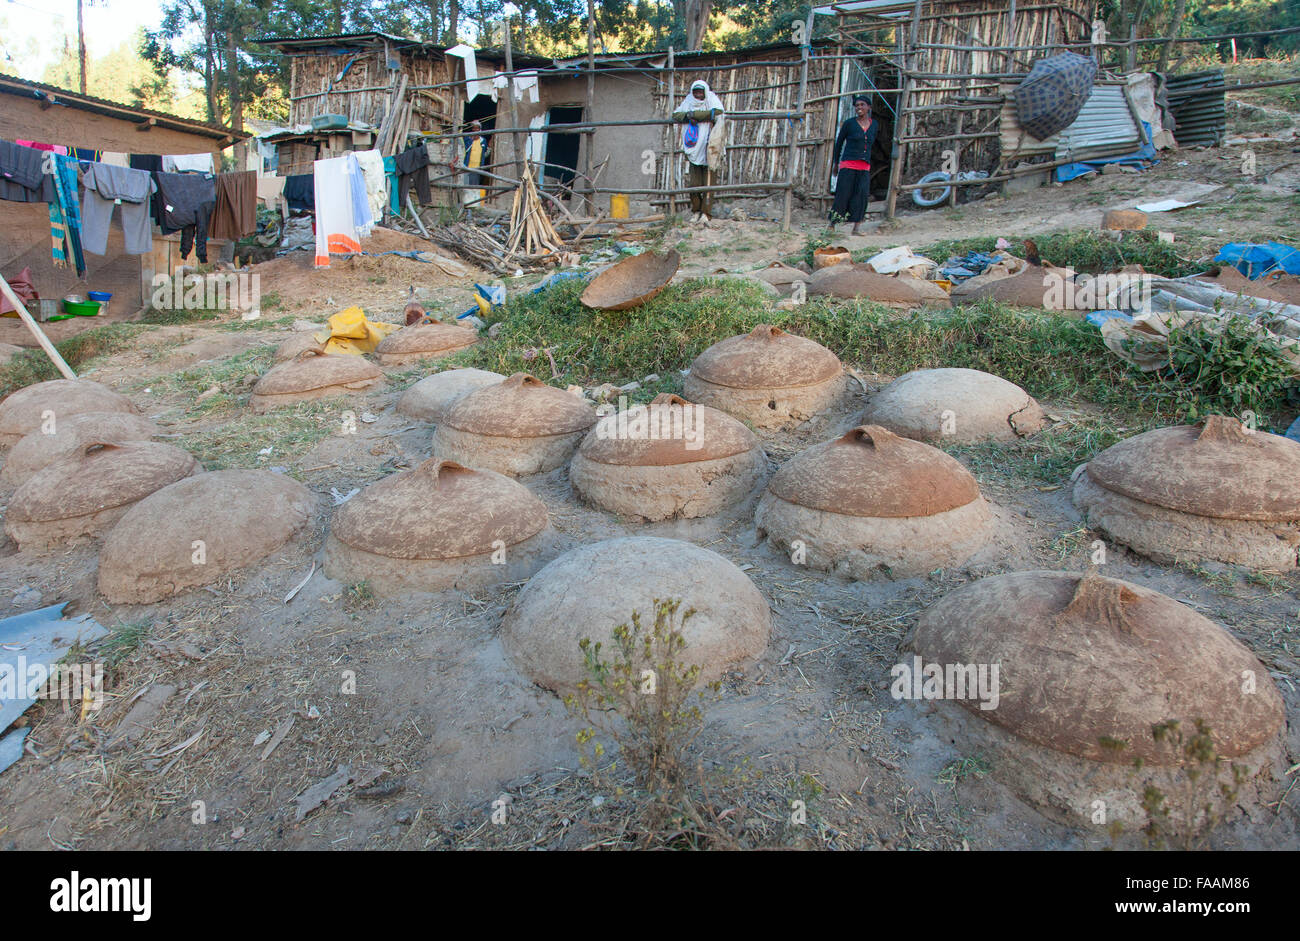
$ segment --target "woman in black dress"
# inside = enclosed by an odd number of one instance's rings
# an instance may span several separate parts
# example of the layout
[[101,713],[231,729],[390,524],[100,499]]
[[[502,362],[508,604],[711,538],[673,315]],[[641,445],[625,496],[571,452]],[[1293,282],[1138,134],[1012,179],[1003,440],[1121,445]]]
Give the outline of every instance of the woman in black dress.
[[834,229],[835,224],[846,219],[852,223],[850,235],[859,235],[869,198],[871,150],[876,136],[877,126],[872,117],[870,100],[858,94],[853,100],[854,114],[843,123],[836,138],[832,156],[838,175],[836,182],[834,201],[830,215],[830,229]]

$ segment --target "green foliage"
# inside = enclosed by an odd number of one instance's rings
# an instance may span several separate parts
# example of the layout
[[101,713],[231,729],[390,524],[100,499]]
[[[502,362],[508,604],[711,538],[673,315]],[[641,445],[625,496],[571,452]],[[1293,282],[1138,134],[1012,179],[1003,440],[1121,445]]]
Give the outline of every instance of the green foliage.
[[[1201,270],[1193,261],[1182,258],[1172,245],[1160,241],[1154,229],[1126,233],[1124,238],[1118,242],[1093,230],[1070,230],[1031,237],[1038,249],[1042,259],[1060,267],[1068,267],[1080,273],[1095,274],[1114,271],[1128,264],[1140,264],[1147,273],[1169,277],[1181,277]],[[940,241],[918,249],[918,253],[942,263],[954,255],[964,255],[969,251],[994,252],[998,235],[961,239]],[[1008,239],[1012,242],[1011,254],[1023,255],[1022,240]],[[864,258],[875,251],[868,250]]]
[[1230,316],[1219,321],[1196,320],[1170,331],[1170,386],[1179,411],[1191,421],[1215,413],[1240,417],[1247,409],[1261,416],[1278,411],[1298,382],[1293,366],[1286,357],[1281,346],[1248,317]]
[[[1166,746],[1173,762],[1181,768],[1178,780],[1169,794],[1152,784],[1145,786],[1141,805],[1147,816],[1147,825],[1142,829],[1149,847],[1155,849],[1175,848],[1183,850],[1203,849],[1212,830],[1219,825],[1235,803],[1248,774],[1244,765],[1228,762],[1219,756],[1208,725],[1200,718],[1194,720],[1194,731],[1188,733],[1177,719],[1152,726],[1153,740]],[[1140,760],[1134,764],[1140,771]]]
[[[125,323],[113,323],[89,329],[55,344],[56,349],[74,371],[98,357],[127,349],[132,339],[144,329],[138,325]],[[28,385],[62,377],[43,349],[28,349],[16,354],[0,368],[0,398]]]
[[677,619],[681,600],[656,600],[654,625],[644,626],[639,611],[613,630],[614,647],[610,660],[602,657],[602,643],[583,638],[579,644],[587,676],[565,700],[566,708],[586,724],[576,738],[584,750],[583,763],[598,773],[605,750],[598,735],[614,740],[620,756],[634,774],[637,788],[647,796],[645,823],[648,837],[671,823],[679,830],[687,822],[704,825],[692,803],[691,787],[703,777],[690,760],[690,748],[703,729],[705,716],[699,705],[711,692],[715,698],[721,685],[714,681],[696,692],[701,668],[682,659],[686,644],[682,629],[695,612],[689,608]]

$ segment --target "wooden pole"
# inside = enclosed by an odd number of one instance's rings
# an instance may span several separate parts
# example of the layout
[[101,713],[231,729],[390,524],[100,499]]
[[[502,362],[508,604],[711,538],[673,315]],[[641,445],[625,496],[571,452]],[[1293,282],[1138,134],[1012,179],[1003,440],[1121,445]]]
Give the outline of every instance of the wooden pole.
[[[666,126],[667,139],[666,150],[667,151],[664,188],[669,191],[668,214],[670,218],[676,215],[676,204],[673,171],[676,163],[675,142],[675,127],[671,123]],[[668,50],[667,66],[668,72],[668,95],[665,118],[671,118],[675,103],[675,65],[674,50],[671,45]]]
[[[511,76],[507,83],[507,92],[509,99],[512,130],[519,127],[517,100],[513,64],[510,19],[508,15],[504,19],[504,52],[507,71]],[[512,139],[515,156],[515,169],[516,179],[523,180],[524,154],[519,131],[512,131]]]
[[918,0],[914,5],[910,28],[905,39],[902,29],[898,30],[899,52],[899,63],[906,72],[894,126],[894,139],[892,148],[889,187],[886,203],[886,217],[893,218],[895,214],[897,198],[908,147],[907,142],[900,142],[901,136],[914,136],[914,131],[906,128],[900,136],[899,130],[906,120],[913,117],[910,98],[915,82],[912,71],[915,46],[917,42],[923,0]]
[[[595,32],[594,15],[594,0],[587,0],[587,61],[586,120],[594,120],[595,65],[594,58],[594,36]],[[584,161],[585,174],[588,180],[591,178],[595,131],[591,130],[584,133],[582,138],[585,152]],[[594,200],[591,206],[593,212],[595,212]]]
[[[787,124],[788,134],[786,186],[784,201],[782,232],[790,229],[797,149],[798,133],[804,119],[802,116],[797,124],[792,121]],[[806,23],[805,41],[801,46],[801,58],[800,81],[796,111],[802,114],[807,91],[809,58],[814,15],[810,10]]]
[[59,353],[37,323],[28,312],[23,301],[18,297],[4,278],[0,275],[0,291],[15,309],[17,313],[62,375],[67,379],[74,380],[78,378]]

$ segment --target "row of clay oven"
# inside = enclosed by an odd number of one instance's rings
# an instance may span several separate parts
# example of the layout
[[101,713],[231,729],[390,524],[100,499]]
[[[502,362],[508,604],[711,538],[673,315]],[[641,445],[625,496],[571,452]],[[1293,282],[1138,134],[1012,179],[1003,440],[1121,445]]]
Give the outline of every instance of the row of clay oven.
[[[528,580],[503,621],[502,642],[522,671],[541,686],[563,693],[583,678],[579,639],[604,639],[635,610],[650,614],[655,599],[677,599],[695,612],[684,626],[688,657],[708,680],[764,654],[771,629],[768,603],[742,570],[715,553],[679,540],[627,536],[559,553],[546,506],[514,477],[568,465],[572,486],[583,499],[618,515],[649,520],[710,515],[745,501],[768,474],[767,458],[752,429],[795,425],[841,399],[845,379],[838,358],[813,342],[762,326],[710,348],[692,366],[682,398],[670,397],[600,417],[589,402],[527,376],[452,370],[426,377],[402,395],[400,411],[435,423],[432,460],[372,484],[334,512],[324,551],[325,574],[393,594]],[[1247,768],[1250,793],[1271,794],[1282,773],[1284,708],[1266,668],[1224,629],[1165,595],[1115,579],[1055,572],[1024,572],[987,578],[950,593],[922,616],[908,644],[922,662],[940,667],[999,664],[1003,691],[994,709],[960,696],[948,719],[1016,754],[1022,793],[1046,806],[1087,816],[1101,793],[1117,819],[1139,819],[1141,787],[1133,788],[1132,763],[1141,758],[1144,782],[1170,785],[1181,756],[1152,739],[1151,727],[1175,717],[1206,722],[1218,754]],[[186,451],[148,439],[157,431],[125,397],[93,382],[59,380],[28,387],[0,402],[0,444],[12,446],[0,476],[17,487],[6,510],[5,531],[26,551],[101,535],[99,590],[112,603],[150,603],[213,581],[266,557],[310,526],[316,498],[287,475],[251,470],[204,472]],[[771,475],[756,511],[757,527],[807,566],[856,578],[920,574],[961,564],[991,538],[992,515],[969,471],[927,441],[1014,438],[1040,430],[1047,420],[1035,402],[1011,383],[973,370],[923,370],[900,378],[872,398],[861,426],[794,456]],[[1111,536],[1156,559],[1220,559],[1265,568],[1294,568],[1300,510],[1293,495],[1300,444],[1213,417],[1202,426],[1164,428],[1128,439],[1098,455],[1076,476],[1075,499]],[[289,364],[357,358],[306,356]]]

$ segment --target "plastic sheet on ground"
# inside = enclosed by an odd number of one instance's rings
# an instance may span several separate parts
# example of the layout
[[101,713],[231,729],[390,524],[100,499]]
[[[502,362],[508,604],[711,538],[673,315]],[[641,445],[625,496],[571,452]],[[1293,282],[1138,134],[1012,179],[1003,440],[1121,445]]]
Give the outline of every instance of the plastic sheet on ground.
[[313,335],[315,339],[323,345],[327,354],[347,354],[358,355],[373,352],[376,346],[389,334],[398,329],[401,325],[369,321],[361,308],[353,306],[330,317],[326,329]]
[[[89,642],[102,636],[108,632],[87,613],[71,619],[62,619],[65,602],[0,620],[0,683],[12,679],[15,695],[0,697],[0,732],[4,731],[35,702],[26,687],[26,670],[20,670],[19,666],[40,664],[48,668],[62,659],[75,644]],[[0,773],[21,756],[23,739],[28,729],[15,730],[0,740]]]
[[1231,264],[1247,277],[1253,280],[1279,269],[1289,274],[1300,275],[1300,249],[1272,241],[1264,243],[1229,243],[1224,246],[1214,260],[1217,263]]

